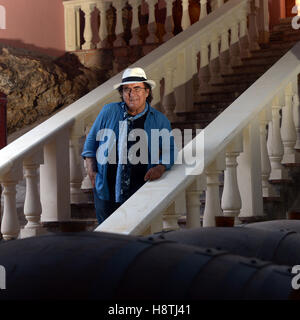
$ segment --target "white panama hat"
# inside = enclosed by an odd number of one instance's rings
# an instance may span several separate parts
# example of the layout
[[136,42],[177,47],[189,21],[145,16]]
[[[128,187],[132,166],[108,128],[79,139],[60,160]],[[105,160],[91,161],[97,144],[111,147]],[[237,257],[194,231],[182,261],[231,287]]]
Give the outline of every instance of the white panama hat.
[[122,82],[117,84],[113,86],[114,89],[118,89],[119,87],[123,85],[128,84],[143,82],[149,84],[153,90],[156,86],[156,83],[152,80],[148,80],[146,76],[145,72],[142,68],[136,67],[134,68],[127,68],[124,72],[122,76]]

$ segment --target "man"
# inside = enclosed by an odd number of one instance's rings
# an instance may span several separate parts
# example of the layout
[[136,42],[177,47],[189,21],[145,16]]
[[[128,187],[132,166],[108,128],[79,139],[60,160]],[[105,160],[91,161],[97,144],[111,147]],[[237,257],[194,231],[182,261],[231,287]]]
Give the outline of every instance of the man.
[[[114,86],[120,93],[123,102],[111,103],[104,106],[95,121],[87,137],[82,154],[86,161],[88,174],[94,188],[94,199],[97,219],[100,224],[148,180],[152,181],[160,178],[166,170],[174,164],[176,151],[174,141],[174,137],[170,135],[171,129],[170,122],[163,114],[151,107],[150,103],[152,99],[152,90],[156,85],[153,80],[148,80],[143,69],[139,68],[130,68],[123,71],[122,82]],[[154,129],[159,130],[166,130],[160,132],[167,132],[156,145],[160,149],[155,151],[155,143],[151,142],[151,135]],[[134,140],[137,136],[141,139],[137,142],[145,148],[134,152]],[[167,147],[162,143],[162,139],[168,139]],[[137,163],[134,159],[146,159]],[[158,157],[152,156],[157,151]],[[142,129],[145,136],[140,135]]]

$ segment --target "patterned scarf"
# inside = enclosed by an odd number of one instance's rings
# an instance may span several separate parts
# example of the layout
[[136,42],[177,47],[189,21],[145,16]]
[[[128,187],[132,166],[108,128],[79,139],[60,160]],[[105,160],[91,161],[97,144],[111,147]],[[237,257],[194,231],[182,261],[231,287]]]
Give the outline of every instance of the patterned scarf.
[[136,141],[128,141],[128,136],[130,132],[133,128],[133,121],[141,117],[147,112],[149,108],[148,103],[146,103],[145,109],[140,113],[134,116],[130,115],[127,110],[125,102],[122,106],[124,112],[123,115],[123,121],[120,121],[119,126],[118,157],[119,160],[117,169],[115,191],[115,196],[116,202],[125,202],[130,196],[130,180],[132,164],[130,162],[128,158],[128,152],[130,148]]

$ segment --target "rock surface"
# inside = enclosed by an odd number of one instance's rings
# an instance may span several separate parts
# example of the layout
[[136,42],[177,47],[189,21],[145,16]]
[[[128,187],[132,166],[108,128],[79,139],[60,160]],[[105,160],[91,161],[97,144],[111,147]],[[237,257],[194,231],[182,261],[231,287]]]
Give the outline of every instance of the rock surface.
[[77,100],[81,97],[100,84],[95,72],[86,68],[81,64],[76,56],[68,53],[61,57],[55,60],[50,57],[44,56],[18,49],[8,48],[2,48],[2,52],[0,55],[0,91],[7,95],[8,104],[7,107],[7,121],[8,135],[28,125],[33,123],[39,119],[50,115],[57,110],[66,106]]

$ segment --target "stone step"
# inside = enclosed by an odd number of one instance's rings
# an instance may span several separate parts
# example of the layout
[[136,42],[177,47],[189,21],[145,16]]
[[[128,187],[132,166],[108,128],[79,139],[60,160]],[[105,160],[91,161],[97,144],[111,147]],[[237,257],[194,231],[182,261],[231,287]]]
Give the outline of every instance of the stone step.
[[234,71],[234,73],[241,73],[254,74],[264,72],[272,66],[272,63],[269,63],[268,61],[264,64],[259,64],[245,65],[232,67],[232,68]]

